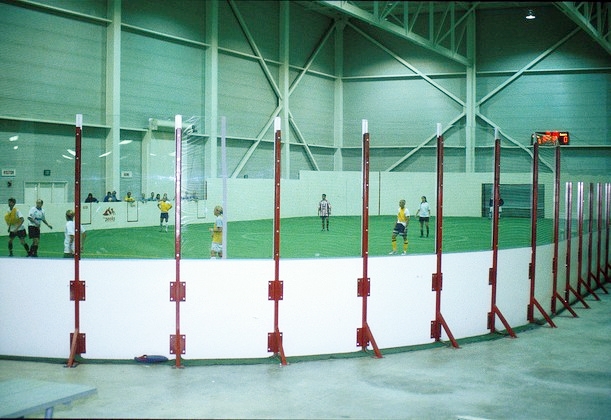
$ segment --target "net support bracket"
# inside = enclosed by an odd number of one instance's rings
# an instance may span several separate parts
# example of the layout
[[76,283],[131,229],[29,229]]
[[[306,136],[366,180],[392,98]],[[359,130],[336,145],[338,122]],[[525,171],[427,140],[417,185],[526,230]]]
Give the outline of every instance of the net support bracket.
[[[170,354],[181,355],[186,354],[186,334],[181,334],[177,335],[172,333],[170,336],[170,343],[169,350]],[[179,367],[181,366],[176,366]]]
[[186,282],[170,282],[170,302],[182,302],[186,301]]
[[84,333],[79,333],[78,327],[74,332],[70,334],[70,355],[65,367],[73,368],[78,365],[75,361],[76,355],[79,354],[86,353],[86,337]]
[[79,281],[75,280],[74,281],[70,281],[70,300],[73,301],[84,301],[86,300],[85,293],[85,281],[77,280]]

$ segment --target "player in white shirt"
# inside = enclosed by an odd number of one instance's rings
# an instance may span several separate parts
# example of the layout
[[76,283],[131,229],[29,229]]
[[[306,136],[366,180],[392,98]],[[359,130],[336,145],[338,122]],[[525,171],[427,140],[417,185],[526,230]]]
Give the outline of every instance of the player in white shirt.
[[331,206],[330,202],[326,198],[326,194],[322,194],[322,199],[319,203],[318,210],[318,214],[321,218],[322,227],[322,231],[326,230],[329,231],[329,217],[331,213]]
[[[74,220],[75,212],[69,209],[66,213],[65,238],[64,243],[64,258],[73,258],[75,255],[75,234],[76,232]],[[82,252],[86,235],[85,229],[81,226],[81,234],[80,251]]]
[[429,226],[430,210],[430,206],[427,201],[426,196],[421,196],[421,202],[419,208],[416,213],[416,217],[419,217],[420,227],[420,237],[423,237],[423,232],[424,224],[426,227],[426,237],[429,237]]
[[46,224],[50,228],[48,229],[53,229],[51,225],[47,222],[45,216],[45,212],[42,207],[43,205],[43,199],[38,199],[35,206],[30,209],[28,217],[28,235],[32,240],[32,244],[29,251],[28,256],[33,257],[38,257],[37,252],[39,246],[40,238],[40,228],[42,223]]

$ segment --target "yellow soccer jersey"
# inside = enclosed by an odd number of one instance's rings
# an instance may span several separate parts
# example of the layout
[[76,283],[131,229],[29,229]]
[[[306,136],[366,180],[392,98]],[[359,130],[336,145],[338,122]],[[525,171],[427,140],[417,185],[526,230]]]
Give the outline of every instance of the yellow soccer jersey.
[[165,201],[161,201],[158,205],[159,208],[162,213],[167,213],[172,207],[172,206],[169,202]]
[[406,226],[410,216],[409,211],[407,208],[399,208],[397,216],[397,223],[400,223]]
[[212,242],[220,244],[222,244],[222,233],[223,221],[221,216],[217,216],[217,217],[215,221],[214,229],[212,235]]

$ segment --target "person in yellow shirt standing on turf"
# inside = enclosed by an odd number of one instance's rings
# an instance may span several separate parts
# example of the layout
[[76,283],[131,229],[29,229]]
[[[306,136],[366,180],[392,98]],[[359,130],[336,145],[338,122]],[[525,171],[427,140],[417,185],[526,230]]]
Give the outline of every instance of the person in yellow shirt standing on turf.
[[223,210],[221,206],[217,205],[214,209],[215,221],[213,227],[208,229],[212,234],[212,239],[210,251],[211,258],[222,258],[223,251],[222,246],[222,241],[223,221],[222,216]]
[[407,240],[408,227],[410,216],[409,210],[405,206],[406,202],[403,198],[399,202],[399,207],[397,215],[397,220],[391,238],[392,250],[389,255],[397,255],[397,247],[396,238],[398,235],[403,236],[403,250],[402,255],[406,255],[408,246],[408,238]]
[[168,227],[169,213],[168,213],[172,206],[167,200],[166,202],[166,197],[164,196],[158,203],[158,207],[161,211],[160,216],[160,232],[164,231],[164,220],[165,222],[165,232],[168,232]]
[[8,200],[9,209],[5,216],[5,220],[8,227],[9,238],[8,242],[9,256],[13,256],[13,241],[15,237],[17,237],[28,255],[30,250],[29,245],[25,242],[26,232],[24,222],[25,220],[22,214],[15,206],[16,202],[15,198],[10,197]]

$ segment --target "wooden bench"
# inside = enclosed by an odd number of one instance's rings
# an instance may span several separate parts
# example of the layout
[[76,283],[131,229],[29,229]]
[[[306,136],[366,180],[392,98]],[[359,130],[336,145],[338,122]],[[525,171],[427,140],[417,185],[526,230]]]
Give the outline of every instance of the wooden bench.
[[24,379],[15,379],[0,382],[0,418],[11,418],[22,417],[45,410],[45,418],[52,418],[54,406],[61,404],[68,404],[75,400],[88,396],[96,392],[96,388],[91,386],[68,383],[61,383]]

